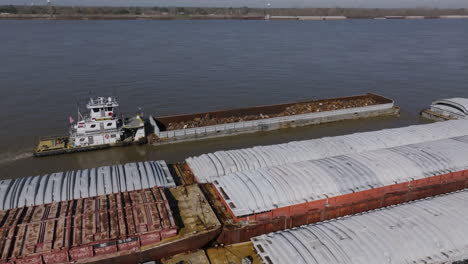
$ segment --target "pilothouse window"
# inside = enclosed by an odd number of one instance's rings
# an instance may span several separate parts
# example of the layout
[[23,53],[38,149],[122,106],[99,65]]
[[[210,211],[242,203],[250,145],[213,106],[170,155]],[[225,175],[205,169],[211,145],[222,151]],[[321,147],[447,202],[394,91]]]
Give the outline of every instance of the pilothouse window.
[[108,128],[110,126],[112,126],[112,123],[107,123]]
[[95,128],[97,126],[94,124],[89,127],[91,128]]
[[109,112],[113,110],[113,108],[111,107],[107,107],[107,111],[109,111]]
[[100,112],[99,111],[99,109],[97,108],[93,108],[93,112],[96,113]]

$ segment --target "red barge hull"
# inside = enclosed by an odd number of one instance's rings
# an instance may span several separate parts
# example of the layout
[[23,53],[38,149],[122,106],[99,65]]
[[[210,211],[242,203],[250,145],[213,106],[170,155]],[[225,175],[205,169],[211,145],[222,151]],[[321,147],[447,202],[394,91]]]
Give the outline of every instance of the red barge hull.
[[411,201],[451,192],[468,188],[468,170],[464,170],[430,177],[368,190],[295,205],[276,209],[268,212],[238,218],[230,211],[223,198],[210,183],[206,189],[212,199],[222,202],[223,208],[219,208],[219,202],[216,209],[219,215],[224,215],[224,225],[220,236],[218,237],[217,242],[225,244],[232,244],[248,241],[253,237],[260,235],[322,221],[354,214]]

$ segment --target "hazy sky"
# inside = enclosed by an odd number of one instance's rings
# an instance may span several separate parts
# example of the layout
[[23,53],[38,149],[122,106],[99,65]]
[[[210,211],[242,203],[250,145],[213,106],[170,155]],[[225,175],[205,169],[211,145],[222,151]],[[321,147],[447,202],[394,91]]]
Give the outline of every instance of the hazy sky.
[[[427,7],[450,8],[468,8],[468,0],[51,0],[54,4],[61,5],[80,5],[84,6],[101,5],[134,6],[221,6],[226,7],[230,6],[234,7],[238,6],[261,7],[265,7],[270,2],[273,7],[333,7],[337,6],[342,7],[368,7],[372,8],[377,7],[385,8],[410,7]],[[45,4],[47,0],[0,0],[0,4],[30,4],[33,2],[37,5]]]

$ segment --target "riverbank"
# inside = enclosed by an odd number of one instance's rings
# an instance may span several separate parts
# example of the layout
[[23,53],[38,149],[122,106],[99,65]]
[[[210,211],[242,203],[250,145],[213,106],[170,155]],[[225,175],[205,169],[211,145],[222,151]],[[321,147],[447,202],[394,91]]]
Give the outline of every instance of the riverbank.
[[354,8],[252,8],[245,7],[233,8],[210,8],[188,7],[82,7],[60,6],[48,5],[50,6],[19,6],[10,5],[6,6],[0,6],[0,19],[44,19],[67,20],[96,20],[100,19],[127,20],[137,19],[160,20],[178,20],[182,19],[189,20],[229,19],[246,20],[262,20],[266,19],[277,20],[331,20],[354,19],[435,19],[468,18],[468,9],[440,9],[420,8],[398,9],[376,9]]
[[468,16],[457,15],[437,16],[396,16],[374,17],[367,17],[363,18],[339,16],[261,16],[242,16],[220,15],[139,15],[60,15],[34,14],[0,14],[0,19],[27,20],[299,20],[303,21],[310,20],[337,20],[360,19],[387,19],[394,20],[398,19],[402,20],[407,19],[468,19]]

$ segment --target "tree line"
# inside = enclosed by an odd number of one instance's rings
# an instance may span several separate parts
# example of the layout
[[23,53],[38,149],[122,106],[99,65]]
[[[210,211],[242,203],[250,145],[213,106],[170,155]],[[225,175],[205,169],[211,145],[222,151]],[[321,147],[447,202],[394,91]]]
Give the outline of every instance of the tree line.
[[0,13],[19,14],[45,14],[70,15],[126,15],[189,16],[199,15],[204,16],[208,15],[229,16],[263,16],[267,14],[275,16],[345,16],[351,18],[366,18],[388,16],[425,16],[429,17],[433,16],[450,15],[468,15],[468,9],[445,9],[423,8],[391,9],[348,8],[342,8],[338,7],[332,8],[257,8],[241,7],[213,8],[191,7],[100,7],[48,6],[19,6],[7,5],[5,6],[0,6]]

